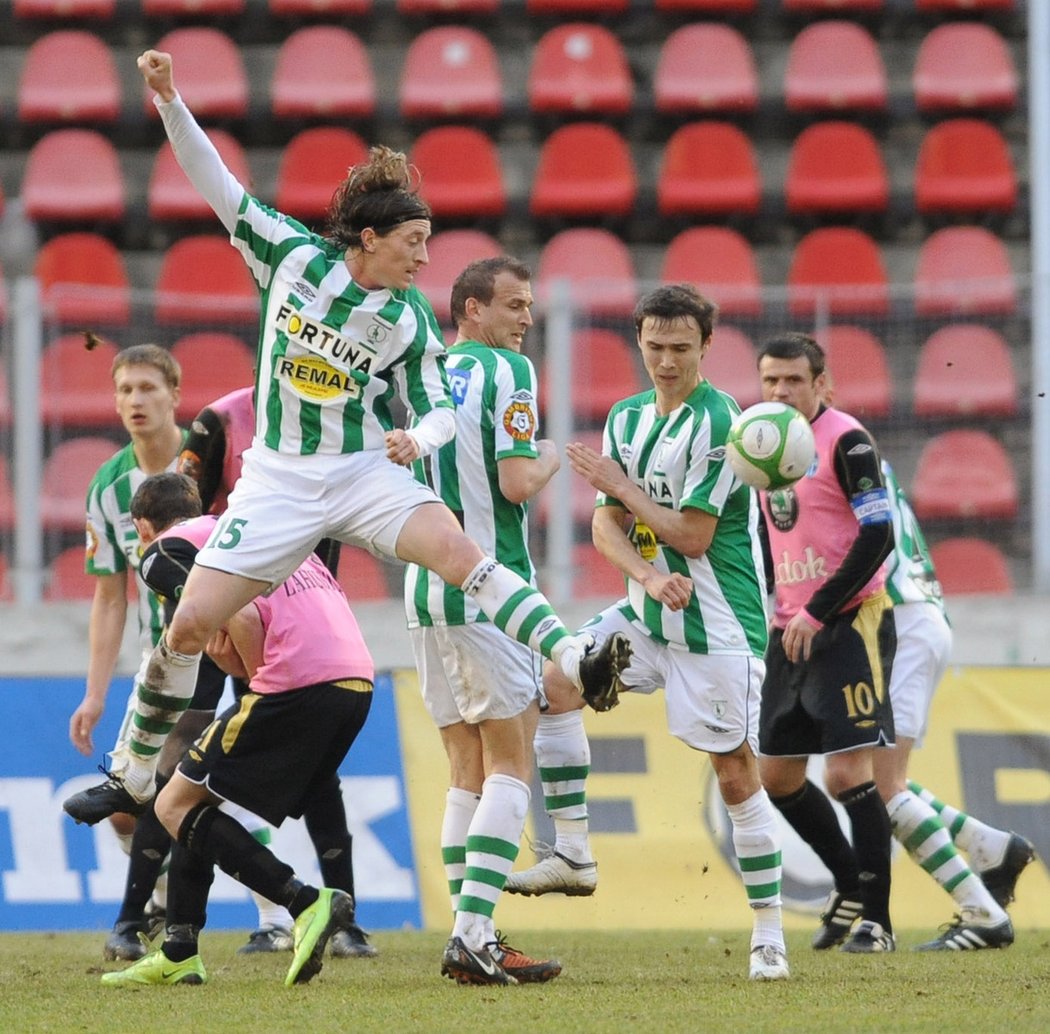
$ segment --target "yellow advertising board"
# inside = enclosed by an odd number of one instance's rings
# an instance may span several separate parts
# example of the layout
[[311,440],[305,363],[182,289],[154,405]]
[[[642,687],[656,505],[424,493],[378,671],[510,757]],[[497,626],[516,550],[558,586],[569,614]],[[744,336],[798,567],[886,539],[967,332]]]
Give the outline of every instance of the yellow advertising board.
[[[587,712],[586,723],[592,747],[592,771],[587,785],[593,850],[599,864],[599,889],[592,898],[502,896],[496,924],[505,928],[693,928],[734,929],[751,925],[745,896],[734,866],[728,824],[706,756],[691,750],[667,733],[661,695],[625,697],[620,707],[604,715]],[[943,801],[998,827],[1015,829],[1033,841],[1041,859],[1050,859],[1050,670],[965,668],[950,671],[935,696],[925,748],[914,753],[910,775]],[[421,703],[415,671],[400,671],[393,678],[424,925],[434,930],[450,927],[450,908],[439,844],[449,771],[438,733]],[[892,914],[897,928],[935,928],[952,917],[954,902],[900,850],[893,866]],[[787,926],[808,929],[830,884],[820,863],[785,825],[784,859]],[[1044,863],[1038,860],[1025,871],[1012,913],[1017,928],[1050,927],[1050,883]],[[546,820],[536,781],[526,837],[536,841]],[[516,867],[524,868],[534,860],[526,839]],[[811,777],[820,781],[819,762],[811,768]]]

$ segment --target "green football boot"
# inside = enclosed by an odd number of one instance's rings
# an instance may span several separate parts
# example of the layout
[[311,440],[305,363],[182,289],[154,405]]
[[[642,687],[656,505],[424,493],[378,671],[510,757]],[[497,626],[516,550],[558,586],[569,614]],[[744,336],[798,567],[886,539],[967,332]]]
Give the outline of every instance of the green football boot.
[[135,987],[151,985],[201,985],[207,982],[207,976],[201,957],[197,954],[182,962],[173,962],[166,957],[160,948],[151,952],[125,969],[102,974],[101,981],[103,985],[114,987]]

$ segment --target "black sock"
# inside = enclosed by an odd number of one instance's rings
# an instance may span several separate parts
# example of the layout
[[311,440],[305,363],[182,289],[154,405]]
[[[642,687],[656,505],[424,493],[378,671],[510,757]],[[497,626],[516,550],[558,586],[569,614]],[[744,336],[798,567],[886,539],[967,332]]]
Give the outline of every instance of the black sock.
[[842,893],[854,893],[859,887],[859,870],[855,852],[843,833],[830,799],[807,779],[797,792],[783,797],[771,797],[772,802],[804,841],[811,847],[832,874],[836,890]]
[[889,912],[891,852],[891,825],[886,809],[874,782],[866,782],[840,794],[837,798],[845,808],[850,821],[855,855],[860,873],[860,888],[864,919],[879,923],[889,933],[892,929]]
[[187,924],[168,925],[165,939],[161,947],[163,953],[171,962],[182,962],[198,954],[198,943],[199,927]]
[[354,884],[352,860],[352,839],[348,829],[346,815],[338,774],[333,774],[332,779],[314,793],[303,815],[304,822],[317,854],[323,886],[343,890],[354,896]]
[[190,810],[179,829],[179,843],[205,860],[218,866],[233,878],[277,904],[289,907],[302,885],[295,877],[292,868],[275,856],[269,849],[262,845],[238,822],[212,805],[200,804]]
[[131,843],[125,891],[117,922],[130,921],[141,921],[172,843],[170,836],[157,818],[151,802],[149,809],[137,818]]
[[192,928],[198,930],[206,925],[208,896],[214,877],[214,861],[177,843],[173,846],[169,871],[166,929],[170,932],[173,928]]

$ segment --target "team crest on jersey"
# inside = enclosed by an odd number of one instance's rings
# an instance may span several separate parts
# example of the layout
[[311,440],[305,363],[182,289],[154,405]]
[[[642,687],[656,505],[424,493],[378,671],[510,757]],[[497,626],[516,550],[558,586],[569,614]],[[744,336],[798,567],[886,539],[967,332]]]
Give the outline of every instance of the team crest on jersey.
[[770,517],[777,530],[784,532],[788,531],[794,527],[798,519],[799,509],[798,498],[792,486],[767,493],[767,506]]
[[465,403],[471,378],[470,371],[462,368],[448,368],[447,372],[451,396],[456,406],[461,406]]
[[514,401],[505,411],[503,415],[503,425],[506,432],[517,441],[531,441],[535,430],[535,417],[533,407],[528,403],[520,401]]
[[368,341],[374,345],[380,345],[388,339],[393,328],[392,325],[378,316],[373,316],[372,321],[366,329],[365,334]]
[[89,560],[93,558],[97,551],[99,543],[98,537],[89,523],[86,528],[86,555]]
[[310,402],[322,404],[348,397],[360,397],[360,385],[348,374],[333,367],[318,356],[306,356],[295,359],[284,358],[278,361],[277,374],[296,394]]

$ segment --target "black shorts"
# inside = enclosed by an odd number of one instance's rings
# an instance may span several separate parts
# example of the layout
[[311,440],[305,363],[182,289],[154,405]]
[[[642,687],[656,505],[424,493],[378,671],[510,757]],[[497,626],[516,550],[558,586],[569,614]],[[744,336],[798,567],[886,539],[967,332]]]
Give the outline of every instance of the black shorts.
[[278,694],[245,694],[240,701],[217,717],[185,755],[177,770],[194,783],[204,784],[214,793],[260,816],[270,824],[279,827],[286,817],[300,817],[315,789],[331,779],[366,721],[372,698],[372,683],[361,679],[349,679],[334,683],[324,683]]
[[782,644],[783,630],[774,629],[767,649],[759,727],[759,748],[762,755],[795,756],[841,752],[864,746],[891,745],[895,740],[889,689],[896,639],[892,606],[886,593],[878,593],[858,607],[834,616],[814,638],[810,660],[793,664],[787,660]]

